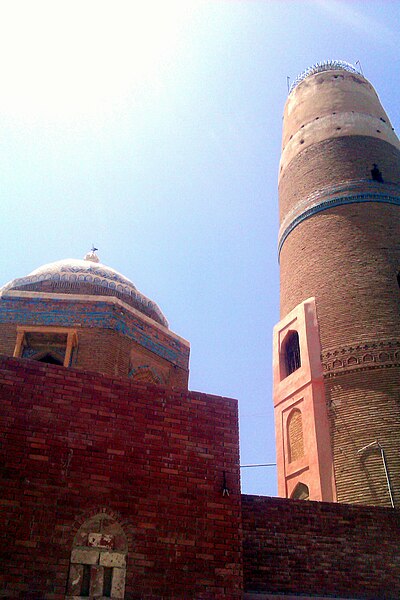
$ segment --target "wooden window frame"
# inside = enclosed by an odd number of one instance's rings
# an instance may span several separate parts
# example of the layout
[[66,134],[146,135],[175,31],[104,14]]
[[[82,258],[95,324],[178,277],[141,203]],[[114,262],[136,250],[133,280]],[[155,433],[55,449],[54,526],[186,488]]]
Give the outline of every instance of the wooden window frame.
[[17,336],[13,356],[18,358],[22,357],[23,349],[25,342],[25,335],[28,333],[67,334],[66,348],[63,366],[69,368],[73,349],[78,346],[78,339],[77,330],[72,328],[37,326],[17,326]]

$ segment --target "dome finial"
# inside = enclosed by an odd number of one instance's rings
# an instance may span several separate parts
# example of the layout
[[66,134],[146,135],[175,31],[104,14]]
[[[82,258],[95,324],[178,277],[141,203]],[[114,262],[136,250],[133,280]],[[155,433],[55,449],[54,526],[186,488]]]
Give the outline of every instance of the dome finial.
[[90,251],[84,256],[84,260],[89,261],[96,263],[98,263],[101,261],[96,253],[96,252],[98,249],[92,243],[92,247]]

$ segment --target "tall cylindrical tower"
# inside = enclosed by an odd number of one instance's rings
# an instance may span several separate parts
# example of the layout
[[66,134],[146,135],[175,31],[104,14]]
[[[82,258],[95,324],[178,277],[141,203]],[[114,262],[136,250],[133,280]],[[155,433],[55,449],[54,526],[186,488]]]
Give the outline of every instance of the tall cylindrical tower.
[[[279,239],[281,306],[281,321],[275,329],[275,400],[280,494],[301,498],[301,490],[312,498],[400,507],[400,143],[372,85],[353,66],[339,62],[328,62],[311,68],[298,78],[292,86],[284,111],[282,155],[279,170],[280,227]],[[299,438],[301,442],[300,459],[289,454]]]

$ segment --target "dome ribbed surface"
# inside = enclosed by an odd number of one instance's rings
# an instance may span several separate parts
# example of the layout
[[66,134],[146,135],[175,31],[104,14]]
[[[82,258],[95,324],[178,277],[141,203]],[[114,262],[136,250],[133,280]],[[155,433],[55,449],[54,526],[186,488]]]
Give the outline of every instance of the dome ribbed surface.
[[130,280],[115,270],[103,264],[93,262],[89,260],[65,259],[46,264],[33,271],[27,276],[13,280],[0,289],[3,293],[12,290],[63,293],[69,293],[99,295],[110,295],[118,297],[131,306],[168,328],[168,322],[159,308],[155,303],[139,292]]

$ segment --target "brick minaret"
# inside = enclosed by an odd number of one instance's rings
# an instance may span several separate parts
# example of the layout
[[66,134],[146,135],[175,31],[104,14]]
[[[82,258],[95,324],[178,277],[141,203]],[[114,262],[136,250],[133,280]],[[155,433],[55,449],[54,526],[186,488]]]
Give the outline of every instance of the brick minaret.
[[372,85],[347,63],[329,62],[309,69],[294,82],[285,107],[279,181],[280,215],[279,248],[281,283],[281,321],[274,329],[274,390],[280,495],[293,497],[388,506],[400,504],[400,143]]

